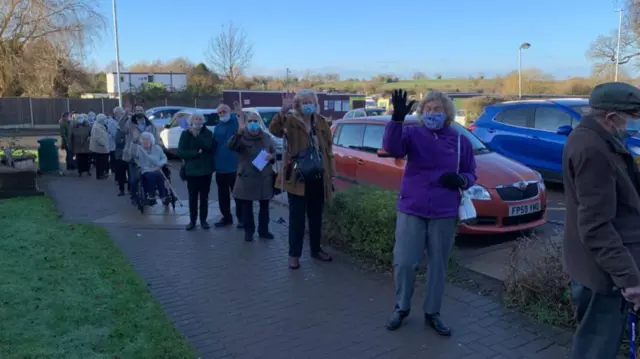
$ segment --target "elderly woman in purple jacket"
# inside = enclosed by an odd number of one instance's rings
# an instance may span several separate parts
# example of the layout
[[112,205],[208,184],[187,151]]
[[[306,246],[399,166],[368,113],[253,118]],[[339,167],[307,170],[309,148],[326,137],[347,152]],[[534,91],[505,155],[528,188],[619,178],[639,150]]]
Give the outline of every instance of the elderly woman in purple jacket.
[[394,249],[394,276],[396,288],[396,302],[395,309],[386,326],[388,330],[398,329],[409,314],[417,268],[426,248],[428,259],[425,300],[423,306],[425,324],[431,327],[439,334],[445,336],[451,335],[451,330],[440,317],[441,304],[445,285],[447,264],[453,247],[458,219],[458,209],[461,199],[460,191],[470,188],[476,180],[474,155],[471,143],[450,126],[455,117],[455,106],[451,99],[441,92],[429,92],[418,105],[417,114],[421,126],[404,126],[403,122],[415,101],[407,102],[407,93],[402,90],[394,90],[392,97],[393,109],[392,120],[386,126],[383,142],[384,150],[394,157],[407,158],[397,206],[397,218]]

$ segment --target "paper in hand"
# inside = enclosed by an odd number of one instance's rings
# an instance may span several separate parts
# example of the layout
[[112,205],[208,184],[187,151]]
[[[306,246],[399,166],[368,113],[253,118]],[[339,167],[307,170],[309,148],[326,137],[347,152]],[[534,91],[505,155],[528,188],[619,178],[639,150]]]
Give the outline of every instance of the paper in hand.
[[252,162],[252,163],[258,170],[262,171],[264,168],[268,163],[267,157],[268,153],[264,150],[260,150],[262,151],[256,156]]

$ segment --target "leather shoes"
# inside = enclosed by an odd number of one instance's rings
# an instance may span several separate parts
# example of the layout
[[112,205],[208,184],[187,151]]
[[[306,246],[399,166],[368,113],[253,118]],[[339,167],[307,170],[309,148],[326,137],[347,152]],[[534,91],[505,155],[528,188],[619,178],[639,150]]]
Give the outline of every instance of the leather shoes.
[[205,230],[211,229],[210,228],[210,226],[207,221],[201,221],[201,228]]
[[274,235],[271,233],[267,231],[268,232],[259,232],[259,238],[266,239],[274,239]]
[[195,229],[196,225],[195,223],[190,223],[185,227],[186,231],[191,231]]
[[452,333],[451,328],[447,327],[441,319],[439,312],[434,314],[424,314],[425,320],[425,325],[427,325],[434,329],[436,333],[442,336],[451,336]]
[[388,320],[385,326],[387,330],[392,331],[396,330],[397,329],[402,325],[405,318],[407,317],[408,313],[401,311],[394,311],[390,318]]
[[245,232],[245,235],[244,239],[246,242],[250,242],[253,241],[254,237],[253,233],[247,232]]
[[214,224],[215,227],[218,228],[222,228],[231,225],[233,222],[231,220],[227,220],[223,219]]

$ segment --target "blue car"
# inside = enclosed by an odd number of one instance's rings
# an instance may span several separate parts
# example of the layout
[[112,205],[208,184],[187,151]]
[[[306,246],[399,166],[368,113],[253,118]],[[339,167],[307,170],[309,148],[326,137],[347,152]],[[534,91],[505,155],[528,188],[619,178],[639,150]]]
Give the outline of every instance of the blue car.
[[562,182],[562,157],[563,149],[567,136],[578,123],[583,115],[589,110],[588,99],[576,98],[568,99],[556,99],[509,101],[485,107],[484,111],[469,128],[489,149],[519,162],[540,172],[546,180],[553,182]]

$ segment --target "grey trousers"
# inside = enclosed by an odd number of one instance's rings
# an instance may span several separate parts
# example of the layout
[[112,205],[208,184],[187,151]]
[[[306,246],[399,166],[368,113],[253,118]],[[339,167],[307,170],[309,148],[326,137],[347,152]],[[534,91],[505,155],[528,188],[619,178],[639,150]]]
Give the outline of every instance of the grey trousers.
[[571,359],[615,359],[621,344],[628,312],[628,304],[619,292],[614,292],[607,294],[597,293],[588,288],[583,286],[573,280],[571,286],[572,298],[576,306],[576,318],[578,322],[578,326],[574,334]]
[[408,314],[411,307],[411,300],[413,296],[416,272],[426,249],[428,262],[425,299],[423,309],[425,314],[436,314],[440,312],[447,273],[447,266],[454,243],[457,223],[457,218],[433,219],[426,219],[398,212],[396,226],[394,252],[394,274],[396,290],[396,311]]

